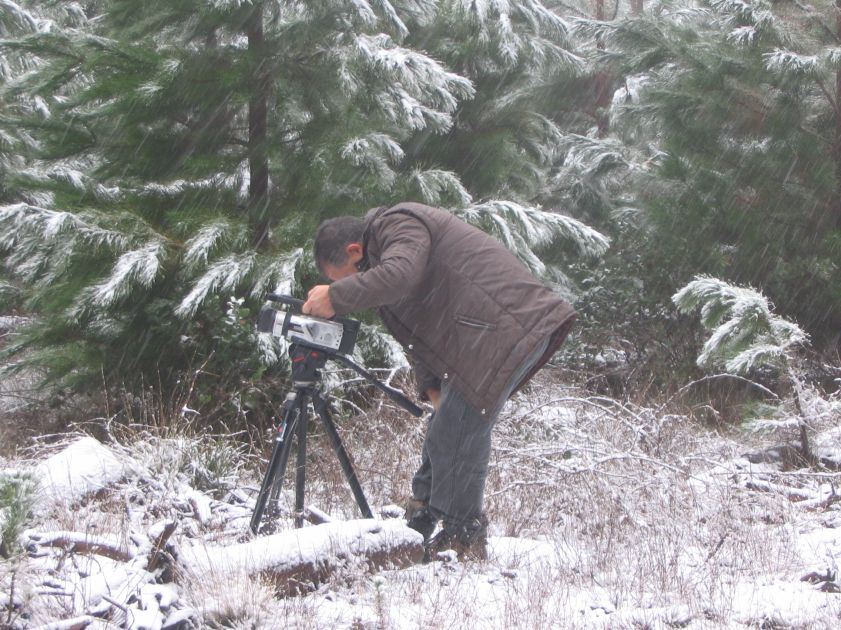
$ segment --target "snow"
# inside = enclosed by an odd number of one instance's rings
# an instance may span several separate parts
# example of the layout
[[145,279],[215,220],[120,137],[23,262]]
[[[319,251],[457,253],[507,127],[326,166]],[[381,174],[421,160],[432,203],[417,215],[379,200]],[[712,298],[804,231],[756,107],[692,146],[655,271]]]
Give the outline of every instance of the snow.
[[185,252],[183,256],[183,261],[186,266],[190,268],[207,263],[210,253],[222,240],[231,231],[232,227],[229,221],[224,219],[204,226],[192,237],[185,244]]
[[438,169],[432,169],[424,170],[416,169],[412,172],[411,180],[418,188],[425,203],[442,206],[447,194],[453,196],[458,200],[457,207],[464,207],[472,203],[472,197],[455,173]]
[[[841,612],[841,596],[831,592],[841,555],[841,503],[829,501],[838,473],[782,472],[775,463],[753,463],[741,455],[746,445],[691,433],[686,419],[602,398],[584,398],[564,387],[534,387],[508,404],[498,427],[493,477],[486,501],[501,522],[492,525],[488,560],[460,562],[451,550],[425,564],[372,570],[361,558],[400,545],[417,548],[420,536],[403,525],[400,508],[386,501],[370,503],[394,520],[343,520],[334,488],[312,475],[309,500],[322,500],[329,523],[296,529],[280,517],[277,533],[253,538],[246,532],[254,497],[242,485],[223,500],[213,500],[183,481],[144,469],[156,457],[166,459],[167,448],[145,444],[146,455],[130,457],[85,437],[34,468],[51,481],[43,487],[60,501],[51,518],[73,505],[66,527],[54,527],[41,508],[23,538],[32,552],[19,579],[31,595],[14,597],[24,605],[32,598],[41,624],[109,611],[126,617],[126,628],[158,628],[167,619],[237,620],[241,627],[415,628],[419,627],[488,628],[751,628],[760,627],[833,628]],[[178,523],[171,550],[182,573],[177,587],[145,569],[146,557],[170,521]],[[334,572],[305,595],[279,599],[284,583],[272,577],[301,564]],[[816,449],[837,450],[839,431],[832,419],[837,408],[828,400],[813,440]],[[351,445],[368,492],[377,466],[388,475],[390,462]],[[125,552],[128,562],[79,552],[80,546],[96,544]],[[112,489],[102,505],[78,500],[108,486]],[[9,575],[0,568],[0,591],[9,590]],[[102,510],[118,501],[118,521]],[[280,504],[292,504],[287,487]],[[143,503],[130,499],[142,488]],[[812,496],[822,498],[822,506],[809,503]],[[505,504],[514,514],[499,514]],[[761,439],[746,432],[741,439]]]
[[45,509],[55,502],[69,508],[76,502],[87,496],[103,489],[124,477],[131,470],[126,458],[120,458],[112,451],[91,437],[83,437],[73,443],[67,448],[45,460],[33,469],[34,476],[40,485],[39,504]]
[[357,556],[369,556],[400,545],[418,545],[422,540],[420,534],[406,527],[402,521],[377,521],[365,519],[354,521],[331,522],[317,526],[264,537],[233,547],[194,546],[182,548],[181,553],[185,562],[195,573],[237,574],[244,571],[250,574],[305,565],[316,567],[325,560],[325,549],[331,550],[330,557],[347,559]]
[[91,288],[91,299],[94,304],[99,307],[109,306],[119,299],[129,294],[131,286],[135,282],[146,288],[150,287],[158,276],[165,251],[164,243],[157,241],[153,241],[146,244],[142,248],[124,253],[117,260],[108,279],[101,283]]
[[697,361],[699,366],[709,366],[722,357],[726,357],[725,366],[729,373],[742,373],[757,364],[772,358],[785,357],[788,350],[794,346],[805,343],[809,338],[800,327],[774,314],[769,300],[759,292],[751,288],[732,285],[712,277],[698,276],[674,295],[672,299],[681,311],[690,313],[700,306],[702,323],[713,332],[705,343]]
[[233,254],[211,264],[205,272],[194,284],[192,288],[175,310],[176,315],[184,318],[192,316],[211,292],[228,291],[233,291],[237,286],[252,270],[256,261],[256,253],[249,252],[244,254]]
[[819,68],[819,58],[815,55],[803,55],[787,50],[778,49],[770,53],[763,55],[765,59],[767,69],[771,71],[782,72],[809,73],[816,72]]

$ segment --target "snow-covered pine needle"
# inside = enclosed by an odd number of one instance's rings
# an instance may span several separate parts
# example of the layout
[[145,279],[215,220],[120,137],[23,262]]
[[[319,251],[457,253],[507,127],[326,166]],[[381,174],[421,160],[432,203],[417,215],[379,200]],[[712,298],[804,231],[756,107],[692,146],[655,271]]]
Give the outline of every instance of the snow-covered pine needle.
[[212,264],[207,270],[194,284],[190,292],[184,297],[175,310],[175,314],[180,317],[190,317],[195,313],[209,294],[221,291],[233,291],[252,271],[257,256],[255,252],[247,252],[243,254],[231,254]]
[[778,363],[783,360],[793,347],[807,343],[808,337],[800,327],[773,313],[771,305],[767,298],[754,289],[733,285],[716,278],[699,276],[675,294],[672,299],[681,312],[690,313],[700,308],[702,325],[712,332],[697,360],[698,366],[707,367],[722,363],[726,370],[735,373],[745,373],[760,365]]
[[103,282],[92,287],[87,294],[93,305],[100,307],[106,307],[127,296],[135,284],[147,288],[152,286],[160,271],[165,251],[164,243],[160,241],[151,241],[142,247],[122,254],[118,259],[109,277]]

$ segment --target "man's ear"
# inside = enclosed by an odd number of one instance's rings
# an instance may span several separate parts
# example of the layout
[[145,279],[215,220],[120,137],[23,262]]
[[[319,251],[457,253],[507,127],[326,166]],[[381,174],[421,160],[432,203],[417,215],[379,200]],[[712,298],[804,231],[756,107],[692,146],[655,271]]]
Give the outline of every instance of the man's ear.
[[356,262],[362,258],[363,254],[363,248],[362,243],[358,242],[354,242],[356,243],[351,243],[346,246],[346,252],[351,260],[354,262]]

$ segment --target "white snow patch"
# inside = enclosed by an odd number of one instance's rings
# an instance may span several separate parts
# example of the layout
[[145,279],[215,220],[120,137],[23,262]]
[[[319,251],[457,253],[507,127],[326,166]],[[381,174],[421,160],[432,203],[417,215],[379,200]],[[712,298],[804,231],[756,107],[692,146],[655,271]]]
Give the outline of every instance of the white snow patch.
[[236,575],[243,571],[253,574],[272,569],[279,569],[307,564],[315,566],[324,561],[324,549],[331,549],[333,558],[348,558],[354,556],[368,556],[399,545],[419,545],[421,535],[406,527],[402,521],[381,521],[363,519],[352,521],[338,521],[259,538],[244,544],[225,547],[196,545],[182,547],[181,558],[198,573],[207,572]]
[[59,503],[69,506],[88,495],[103,489],[123,478],[131,469],[125,457],[116,455],[112,450],[90,437],[85,437],[78,440],[65,449],[36,466],[33,471],[36,479],[40,484],[39,505],[44,507],[50,503]]

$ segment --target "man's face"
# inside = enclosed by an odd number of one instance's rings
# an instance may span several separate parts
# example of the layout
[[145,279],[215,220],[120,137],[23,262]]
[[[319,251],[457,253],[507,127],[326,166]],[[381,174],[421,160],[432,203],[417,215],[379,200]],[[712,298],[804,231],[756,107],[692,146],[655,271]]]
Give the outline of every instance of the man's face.
[[357,263],[363,259],[362,243],[350,243],[346,248],[347,257],[344,263],[340,265],[334,265],[327,263],[323,263],[323,273],[332,281],[336,281],[354,274],[358,272]]

